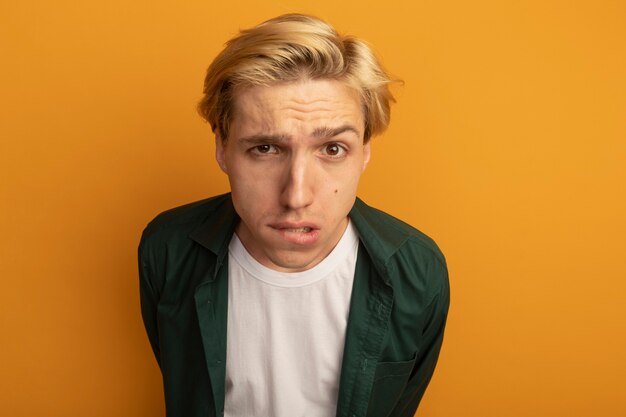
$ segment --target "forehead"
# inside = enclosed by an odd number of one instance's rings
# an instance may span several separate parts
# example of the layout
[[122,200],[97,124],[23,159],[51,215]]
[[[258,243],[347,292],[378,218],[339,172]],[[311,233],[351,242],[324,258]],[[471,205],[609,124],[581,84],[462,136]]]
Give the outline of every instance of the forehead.
[[360,95],[355,89],[340,81],[323,79],[320,80],[306,80],[291,82],[277,83],[267,86],[254,86],[240,87],[235,90],[233,96],[233,110],[231,127],[239,129],[252,129],[271,130],[296,127],[312,129],[352,123],[362,135],[364,122]]

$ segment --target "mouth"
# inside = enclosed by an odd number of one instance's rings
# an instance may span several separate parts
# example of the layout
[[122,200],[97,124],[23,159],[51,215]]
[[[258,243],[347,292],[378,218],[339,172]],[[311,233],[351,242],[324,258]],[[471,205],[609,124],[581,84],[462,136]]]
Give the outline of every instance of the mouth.
[[298,246],[306,246],[315,244],[319,238],[320,234],[320,229],[311,223],[300,223],[283,222],[272,224],[269,226],[276,231],[281,237],[285,241],[291,244],[294,244]]
[[279,230],[282,230],[289,233],[307,233],[313,230],[311,227],[300,227],[296,228],[283,228]]
[[319,229],[316,224],[311,222],[307,222],[303,221],[297,222],[283,221],[285,222],[277,222],[269,224],[270,227],[277,230],[297,233],[308,232]]

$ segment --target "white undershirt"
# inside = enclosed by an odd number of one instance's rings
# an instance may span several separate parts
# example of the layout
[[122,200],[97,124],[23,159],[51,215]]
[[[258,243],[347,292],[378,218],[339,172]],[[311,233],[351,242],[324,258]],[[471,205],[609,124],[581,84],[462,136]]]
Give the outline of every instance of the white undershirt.
[[225,415],[229,417],[328,417],[335,416],[346,328],[358,249],[358,235],[350,222],[342,237],[331,253],[317,265],[307,271],[291,273],[278,272],[261,265],[246,250],[235,234],[229,247],[229,297],[227,343]]

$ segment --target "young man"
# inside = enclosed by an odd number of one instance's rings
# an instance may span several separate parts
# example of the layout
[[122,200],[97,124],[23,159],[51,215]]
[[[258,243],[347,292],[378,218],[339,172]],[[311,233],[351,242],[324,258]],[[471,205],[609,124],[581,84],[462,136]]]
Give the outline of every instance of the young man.
[[163,376],[167,416],[240,416],[244,417],[347,416],[412,416],[434,371],[443,336],[449,300],[449,289],[445,259],[433,241],[412,227],[367,205],[356,197],[357,183],[370,158],[370,138],[386,129],[389,119],[390,81],[369,48],[358,39],[338,35],[332,27],[317,18],[295,14],[281,16],[244,31],[230,41],[209,67],[199,111],[216,133],[216,160],[229,179],[232,192],[163,212],[146,227],[139,248],[141,303],[144,323]]

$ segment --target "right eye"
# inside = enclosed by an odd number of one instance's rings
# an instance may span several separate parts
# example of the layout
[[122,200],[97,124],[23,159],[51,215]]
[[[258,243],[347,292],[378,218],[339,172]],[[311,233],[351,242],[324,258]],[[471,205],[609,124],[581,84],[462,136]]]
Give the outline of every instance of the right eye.
[[267,144],[261,144],[263,145],[258,145],[254,147],[251,149],[252,153],[257,154],[274,154],[278,153],[278,150],[275,145]]

